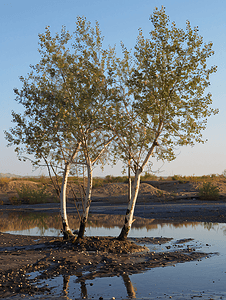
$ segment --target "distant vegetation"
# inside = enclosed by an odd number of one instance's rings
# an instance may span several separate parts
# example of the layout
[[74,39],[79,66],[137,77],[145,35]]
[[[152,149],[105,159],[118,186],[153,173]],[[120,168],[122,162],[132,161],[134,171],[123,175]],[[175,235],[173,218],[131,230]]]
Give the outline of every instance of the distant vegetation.
[[[141,181],[180,181],[181,183],[190,181],[195,182],[212,182],[225,180],[226,182],[226,177],[222,174],[223,175],[214,174],[199,176],[189,176],[175,175],[167,177],[157,176],[153,174],[147,172],[141,177]],[[37,177],[9,177],[0,177],[0,187],[7,184],[11,181],[29,181],[43,184],[43,185],[52,183],[49,177],[44,175]],[[96,188],[108,183],[128,183],[128,176],[114,176],[108,175],[104,177],[93,177],[93,187]],[[74,176],[69,176],[69,182],[80,183],[86,182],[86,176],[85,178]],[[61,183],[61,178],[59,178],[59,183]]]
[[[50,186],[53,184],[50,178],[46,176],[40,176],[38,177],[22,177],[18,178],[0,177],[0,189],[4,189],[10,182],[15,181],[21,181],[20,188],[15,190],[17,193],[17,195],[10,197],[9,200],[12,205],[28,204],[32,204],[52,202],[59,202],[59,199],[56,193],[52,192]],[[183,183],[190,182],[199,183],[198,196],[202,199],[211,200],[215,200],[219,199],[219,190],[217,186],[217,182],[226,182],[226,177],[224,173],[221,175],[215,174],[200,176],[187,176],[175,175],[167,177],[156,176],[156,175],[147,172],[141,177],[141,181],[178,181],[179,183]],[[109,175],[105,177],[93,177],[93,188],[97,188],[109,183],[121,183],[128,184],[128,176],[113,176]],[[79,185],[82,187],[86,187],[87,178],[73,176],[69,177],[69,182]],[[37,188],[27,185],[26,182],[33,182],[37,184]],[[60,185],[63,179],[59,178],[58,183]],[[4,201],[0,201],[0,205],[2,205]],[[54,186],[52,190],[54,192]],[[134,178],[132,176],[132,181]]]
[[199,192],[198,195],[201,199],[206,200],[218,200],[220,195],[218,187],[213,184],[210,182],[204,182],[202,186],[202,187],[199,188]]
[[0,178],[14,178],[19,177],[20,178],[24,176],[18,175],[17,175],[9,173],[0,173]]
[[18,197],[19,195],[18,202],[26,204],[32,204],[45,203],[49,202],[50,197],[51,199],[51,194],[46,190],[46,186],[41,187],[37,190],[36,190],[24,185],[21,185],[23,186],[19,189],[17,189]]

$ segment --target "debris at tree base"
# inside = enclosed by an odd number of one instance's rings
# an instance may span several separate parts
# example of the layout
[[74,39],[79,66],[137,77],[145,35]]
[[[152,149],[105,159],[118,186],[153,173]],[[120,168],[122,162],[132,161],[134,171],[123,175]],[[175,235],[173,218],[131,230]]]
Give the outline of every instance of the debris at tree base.
[[134,253],[138,252],[149,251],[147,247],[138,245],[128,239],[123,241],[121,241],[114,237],[86,237],[82,239],[75,239],[75,240],[72,244],[73,249],[79,251],[97,251],[110,253],[119,254],[123,254]]

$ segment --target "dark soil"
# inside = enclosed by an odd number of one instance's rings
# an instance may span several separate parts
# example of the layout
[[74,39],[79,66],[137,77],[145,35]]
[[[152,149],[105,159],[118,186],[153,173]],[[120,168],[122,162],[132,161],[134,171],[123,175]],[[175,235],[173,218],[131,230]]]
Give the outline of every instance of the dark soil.
[[[139,245],[139,243],[154,244],[161,244],[163,245],[171,240],[166,238],[138,238],[131,240],[123,241],[119,241],[115,238],[109,237],[87,237],[82,240],[73,242],[71,241],[65,242],[60,238],[42,237],[20,236],[1,233],[0,252],[1,271],[0,272],[0,298],[2,299],[8,296],[19,294],[23,295],[27,294],[32,295],[39,293],[51,293],[50,289],[46,286],[38,288],[34,283],[40,279],[46,279],[60,275],[76,275],[80,274],[80,280],[93,279],[97,277],[123,276],[141,272],[147,269],[158,267],[162,267],[178,263],[191,261],[200,259],[209,255],[209,254],[197,252],[194,248],[190,247],[180,250],[180,243],[188,242],[189,240],[178,241],[178,245],[173,246],[178,248],[178,250],[168,251],[169,247],[165,247],[166,251],[161,253],[149,252],[146,246]],[[28,273],[36,271],[42,271],[36,279],[29,279]]]

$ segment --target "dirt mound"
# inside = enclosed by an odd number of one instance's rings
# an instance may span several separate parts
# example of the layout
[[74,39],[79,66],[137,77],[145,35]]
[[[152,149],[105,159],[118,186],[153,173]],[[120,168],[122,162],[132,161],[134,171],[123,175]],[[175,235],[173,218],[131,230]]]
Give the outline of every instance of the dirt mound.
[[169,193],[165,191],[163,191],[147,183],[141,183],[139,193],[142,194],[148,194],[152,196],[159,196],[168,195]]
[[[127,195],[128,193],[128,184],[124,183],[109,183],[101,187],[100,187],[93,189],[93,195],[110,196]],[[147,183],[141,183],[140,187],[139,194],[148,194],[152,196],[159,196],[168,195],[169,193],[165,191],[160,190],[157,188]]]
[[14,180],[16,181],[10,181],[8,184],[8,190],[13,191],[15,191],[19,189],[24,186],[27,187],[31,188],[32,189],[36,189],[41,185],[35,182],[23,180],[24,181],[20,180],[21,181]]
[[35,182],[23,180],[11,180],[13,181],[6,182],[6,183],[1,185],[0,188],[0,192],[9,193],[15,193],[23,187],[23,186],[28,187],[31,189],[35,189],[36,191],[40,186],[40,182],[39,184]]
[[127,194],[128,190],[128,185],[124,183],[107,183],[109,184],[105,184],[104,186],[93,189],[93,194],[98,195],[115,196],[119,195],[123,195]]
[[80,239],[75,241],[75,246],[72,248],[78,251],[98,251],[117,254],[124,253],[124,254],[144,251],[148,252],[149,251],[147,247],[143,246],[136,245],[135,243],[129,240],[124,241],[120,241],[113,237],[86,237],[82,239]]

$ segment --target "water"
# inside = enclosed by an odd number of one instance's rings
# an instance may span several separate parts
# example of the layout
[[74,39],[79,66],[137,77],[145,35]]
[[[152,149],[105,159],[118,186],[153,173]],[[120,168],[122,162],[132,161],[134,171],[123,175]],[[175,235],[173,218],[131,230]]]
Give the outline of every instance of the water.
[[[39,281],[34,285],[43,286],[47,284],[52,288],[51,295],[43,295],[30,298],[31,299],[84,299],[98,299],[101,297],[107,299],[135,299],[226,299],[226,224],[200,223],[196,222],[192,223],[185,222],[180,224],[162,223],[156,224],[140,228],[133,228],[130,233],[130,237],[164,237],[173,238],[173,240],[167,244],[161,245],[148,245],[152,251],[166,251],[166,245],[170,245],[172,250],[177,239],[191,238],[195,239],[187,244],[196,246],[197,251],[209,253],[217,252],[218,254],[202,260],[177,264],[174,266],[161,267],[152,269],[139,274],[129,275],[125,274],[119,277],[111,277],[97,278],[93,280],[80,280],[81,274],[74,274],[71,276],[61,276],[55,277],[50,280],[43,280]],[[90,226],[87,228],[86,235],[107,235],[117,236],[120,231],[120,227],[107,228],[102,226]],[[45,235],[61,235],[60,230],[55,228],[42,228],[39,226],[25,231],[13,232],[18,234]],[[40,273],[36,272],[31,274],[31,278],[35,277]],[[186,243],[182,246],[186,247]]]

